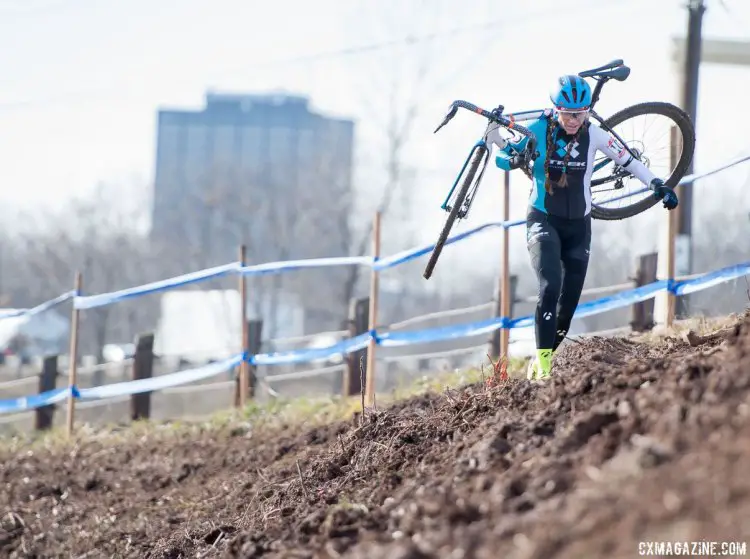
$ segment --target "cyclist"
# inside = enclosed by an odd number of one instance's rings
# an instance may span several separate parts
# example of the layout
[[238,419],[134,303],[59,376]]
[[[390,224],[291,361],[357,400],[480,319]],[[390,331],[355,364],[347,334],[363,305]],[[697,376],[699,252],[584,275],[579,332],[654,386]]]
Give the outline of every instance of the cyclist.
[[[633,158],[614,136],[588,120],[592,93],[589,84],[578,75],[566,75],[558,78],[549,96],[554,108],[544,110],[528,127],[537,137],[539,157],[534,161],[531,172],[532,183],[527,214],[527,249],[538,280],[539,290],[535,316],[536,357],[530,361],[526,377],[532,380],[550,377],[552,356],[567,334],[583,288],[588,266],[591,237],[591,190],[590,184],[594,158],[598,150],[631,173],[654,192],[668,210],[673,210],[678,204],[676,193],[639,161]],[[517,169],[522,163],[521,157],[510,150],[522,150],[527,140],[511,143],[499,136],[498,128],[493,128],[487,138],[501,149],[496,154],[496,166],[505,170]]]

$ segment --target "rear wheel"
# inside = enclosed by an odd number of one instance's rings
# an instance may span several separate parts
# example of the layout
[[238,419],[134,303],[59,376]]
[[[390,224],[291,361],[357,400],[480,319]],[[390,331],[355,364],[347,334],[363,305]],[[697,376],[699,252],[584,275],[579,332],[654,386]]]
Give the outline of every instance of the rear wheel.
[[473,156],[466,176],[454,201],[436,244],[431,254],[423,274],[424,279],[429,279],[432,274],[443,247],[448,238],[451,229],[463,206],[476,174],[483,157],[487,151],[486,147],[482,145],[477,148]]
[[[673,104],[662,102],[646,102],[628,107],[614,114],[603,122],[619,136],[647,167],[667,185],[674,188],[683,177],[692,159],[695,146],[695,133],[693,124],[686,112]],[[659,202],[650,190],[644,190],[644,185],[636,178],[605,155],[595,160],[591,183],[592,199],[592,218],[603,220],[618,220],[634,216],[650,208]]]

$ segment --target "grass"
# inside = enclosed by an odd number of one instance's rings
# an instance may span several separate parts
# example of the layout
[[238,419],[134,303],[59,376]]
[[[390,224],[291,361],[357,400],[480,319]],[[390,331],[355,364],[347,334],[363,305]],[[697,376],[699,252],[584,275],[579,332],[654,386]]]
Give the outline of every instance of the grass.
[[[225,409],[203,418],[189,419],[185,418],[160,422],[141,420],[122,425],[93,426],[89,424],[77,424],[72,436],[68,438],[65,427],[56,427],[44,432],[18,433],[0,438],[0,452],[14,452],[39,449],[53,450],[73,447],[91,441],[98,441],[107,444],[118,444],[146,437],[157,437],[161,439],[181,438],[208,431],[217,432],[236,429],[273,430],[292,425],[303,427],[313,427],[351,418],[361,411],[361,396],[326,395],[317,397],[277,398],[265,403],[251,402],[241,410],[234,408]],[[380,409],[392,403],[429,392],[438,393],[448,388],[455,388],[489,379],[494,368],[488,361],[484,366],[463,370],[458,370],[435,375],[424,375],[412,383],[398,387],[390,392],[377,394],[376,406]],[[526,359],[513,359],[508,362],[507,371],[510,377],[517,378],[524,374]]]
[[[330,395],[317,397],[277,398],[270,402],[261,404],[252,402],[241,411],[230,409],[214,414],[207,420],[215,426],[223,427],[232,425],[238,421],[250,422],[255,426],[269,426],[281,424],[296,424],[305,423],[311,426],[320,425],[351,418],[361,411],[361,395],[345,397],[337,395]],[[424,375],[414,382],[400,386],[387,393],[378,393],[376,399],[376,408],[383,408],[392,403],[430,392],[438,393],[448,388],[456,388],[488,379],[492,374],[492,365],[488,364],[482,367],[453,371],[435,375]],[[507,368],[509,376],[518,378],[525,370],[526,359],[511,359]]]

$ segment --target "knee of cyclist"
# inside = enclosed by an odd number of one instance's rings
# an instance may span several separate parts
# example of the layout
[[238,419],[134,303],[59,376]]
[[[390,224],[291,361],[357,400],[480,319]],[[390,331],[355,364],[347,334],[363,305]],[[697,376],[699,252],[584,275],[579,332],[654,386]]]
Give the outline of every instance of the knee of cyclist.
[[562,281],[558,278],[548,278],[540,282],[540,298],[546,302],[556,304],[560,294]]
[[565,264],[567,273],[576,273],[585,274],[588,266],[589,258],[589,250],[585,247],[580,247],[573,252],[565,255]]

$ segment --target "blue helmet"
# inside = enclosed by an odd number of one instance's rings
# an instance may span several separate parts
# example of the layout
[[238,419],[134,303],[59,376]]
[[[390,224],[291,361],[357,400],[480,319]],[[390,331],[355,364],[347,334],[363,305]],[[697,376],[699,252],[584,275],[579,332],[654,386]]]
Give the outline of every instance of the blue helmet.
[[559,77],[550,93],[550,99],[556,108],[571,110],[575,110],[588,109],[592,101],[592,94],[590,86],[584,79],[577,75],[567,75]]

